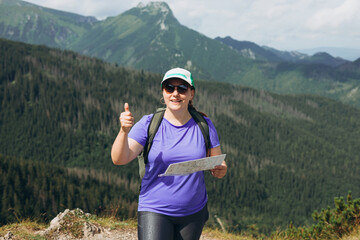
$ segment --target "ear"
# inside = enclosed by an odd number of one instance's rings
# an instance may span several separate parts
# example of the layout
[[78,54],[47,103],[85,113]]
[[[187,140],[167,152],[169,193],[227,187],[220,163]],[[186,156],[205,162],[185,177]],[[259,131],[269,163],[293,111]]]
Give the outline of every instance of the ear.
[[195,94],[195,90],[193,89],[191,89],[191,100],[193,100]]

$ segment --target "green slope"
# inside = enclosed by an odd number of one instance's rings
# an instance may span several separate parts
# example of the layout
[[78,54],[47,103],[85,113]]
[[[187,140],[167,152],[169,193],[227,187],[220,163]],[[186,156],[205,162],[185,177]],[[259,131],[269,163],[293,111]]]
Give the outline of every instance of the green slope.
[[176,20],[166,3],[152,3],[145,7],[140,7],[134,8],[116,17],[109,18],[99,23],[91,30],[80,38],[77,43],[71,46],[71,49],[89,55],[98,57],[111,62],[115,62],[124,65],[156,72],[162,73],[172,67],[177,66],[185,67],[197,74],[200,78],[224,81],[235,71],[240,72],[249,72],[248,66],[257,67],[250,61],[242,57],[232,50],[209,38],[183,26]]
[[51,9],[45,8],[19,0],[2,0],[0,3],[0,36],[8,39],[35,44],[42,44],[53,47],[67,48],[67,46],[78,38],[92,26],[97,20],[92,17],[84,17],[79,15]]

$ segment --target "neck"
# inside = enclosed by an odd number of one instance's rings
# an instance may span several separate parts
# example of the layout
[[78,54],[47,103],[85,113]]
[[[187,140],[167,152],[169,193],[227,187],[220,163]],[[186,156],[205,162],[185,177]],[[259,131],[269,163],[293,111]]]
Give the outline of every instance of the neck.
[[181,126],[186,124],[191,118],[191,116],[188,110],[187,109],[180,111],[173,111],[168,108],[167,108],[165,112],[164,117],[171,123],[176,126]]

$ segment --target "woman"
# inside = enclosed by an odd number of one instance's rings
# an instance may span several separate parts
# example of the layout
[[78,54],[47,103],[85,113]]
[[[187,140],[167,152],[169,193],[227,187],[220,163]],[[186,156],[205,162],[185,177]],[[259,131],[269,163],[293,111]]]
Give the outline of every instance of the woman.
[[[189,71],[179,68],[173,68],[166,73],[161,83],[163,97],[166,107],[163,119],[153,141],[148,157],[145,175],[142,179],[138,210],[138,233],[139,239],[162,239],[166,240],[173,239],[199,239],[204,225],[208,218],[207,199],[203,172],[198,172],[184,176],[173,176],[159,177],[158,175],[164,172],[169,164],[177,162],[192,160],[205,157],[206,153],[202,132],[188,111],[195,94],[194,82]],[[117,165],[127,164],[138,156],[144,148],[147,137],[147,130],[153,114],[143,116],[141,120],[134,125],[134,119],[126,102],[120,117],[121,128],[114,142],[111,154],[113,163]],[[210,119],[206,117],[209,127],[211,145],[210,156],[220,155],[221,151],[217,133]],[[224,160],[223,163],[211,170],[211,174],[217,178],[223,178],[227,171],[227,166]]]

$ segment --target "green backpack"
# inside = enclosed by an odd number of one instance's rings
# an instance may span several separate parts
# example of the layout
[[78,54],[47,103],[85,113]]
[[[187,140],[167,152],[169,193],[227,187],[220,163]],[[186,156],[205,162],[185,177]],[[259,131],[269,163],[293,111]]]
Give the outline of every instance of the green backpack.
[[[156,111],[153,115],[148,128],[148,137],[142,153],[138,156],[139,170],[139,174],[141,179],[144,177],[145,173],[145,166],[148,162],[148,155],[152,145],[153,140],[158,129],[161,123],[164,116],[165,110],[165,108],[160,108],[156,110]],[[197,111],[193,108],[189,108],[189,111],[192,117],[201,129],[205,142],[205,144],[207,156],[209,156],[210,143],[209,128],[209,127],[207,123],[202,114]]]

